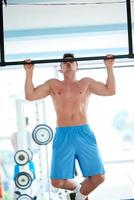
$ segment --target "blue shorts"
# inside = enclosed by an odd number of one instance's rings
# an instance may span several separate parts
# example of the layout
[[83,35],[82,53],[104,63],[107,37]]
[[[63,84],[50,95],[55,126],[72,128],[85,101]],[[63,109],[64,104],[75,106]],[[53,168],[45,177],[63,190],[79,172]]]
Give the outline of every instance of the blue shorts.
[[51,167],[51,179],[70,179],[74,178],[75,168],[75,160],[76,158],[78,162],[81,170],[84,177],[92,176],[100,174],[104,174],[105,172],[103,164],[94,134],[88,125],[78,125],[80,126],[76,126],[60,127],[56,128],[56,133],[53,142],[53,149]]

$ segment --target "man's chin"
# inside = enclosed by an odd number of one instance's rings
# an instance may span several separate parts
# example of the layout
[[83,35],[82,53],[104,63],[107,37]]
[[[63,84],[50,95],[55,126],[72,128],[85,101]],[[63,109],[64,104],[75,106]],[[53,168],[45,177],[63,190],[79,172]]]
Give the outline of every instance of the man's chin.
[[66,72],[73,72],[75,70],[71,69],[67,69]]

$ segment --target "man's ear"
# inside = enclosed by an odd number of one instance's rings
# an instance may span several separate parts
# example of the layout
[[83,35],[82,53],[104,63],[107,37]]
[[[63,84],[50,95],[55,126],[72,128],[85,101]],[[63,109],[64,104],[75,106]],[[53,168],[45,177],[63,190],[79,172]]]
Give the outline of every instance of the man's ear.
[[78,63],[76,62],[77,67],[76,72],[78,69]]
[[62,69],[59,69],[59,72],[62,73],[63,73]]

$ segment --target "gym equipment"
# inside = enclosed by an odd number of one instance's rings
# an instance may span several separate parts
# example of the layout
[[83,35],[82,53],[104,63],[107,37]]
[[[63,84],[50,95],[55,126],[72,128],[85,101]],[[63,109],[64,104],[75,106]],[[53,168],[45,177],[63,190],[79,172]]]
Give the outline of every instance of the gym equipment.
[[[19,99],[16,102],[17,123],[16,146],[16,153],[14,157],[14,159],[16,163],[14,171],[14,180],[17,192],[16,190],[15,194],[17,195],[17,200],[24,200],[22,199],[31,200],[35,200],[37,199],[44,200],[44,197],[50,200],[52,200],[51,195],[51,190],[49,176],[50,175],[49,171],[48,152],[48,148],[47,144],[52,140],[53,136],[53,132],[51,128],[45,124],[46,119],[44,109],[45,111],[45,106],[44,101],[42,101],[34,103],[35,111],[36,123],[33,128],[35,130],[32,130],[31,134],[27,135],[29,133],[27,129],[25,117],[26,112],[25,108],[25,104],[29,104],[30,103],[23,100]],[[30,149],[34,151],[33,146],[29,146],[35,142],[36,153],[38,153],[37,157],[38,161],[35,160],[39,167],[37,167],[37,171],[35,172],[34,162],[30,160],[32,160],[33,154]],[[33,137],[32,142],[33,143],[28,143],[28,135],[32,136]],[[36,177],[35,178],[35,173],[37,173],[37,180],[33,181]],[[38,170],[39,174],[37,172]],[[35,186],[36,183],[36,188]]]
[[29,148],[27,149],[29,156],[30,160],[29,160],[30,162],[33,158],[33,153],[31,149]]
[[32,183],[32,179],[33,180],[31,175],[29,173],[25,172],[20,172],[15,178],[15,183],[16,187],[18,187],[20,189],[24,190],[30,187]]
[[[16,187],[18,187],[20,189],[24,190],[30,187],[32,183],[32,181],[36,178],[35,175],[35,171],[34,164],[31,160],[28,164],[28,168],[27,166],[24,166],[15,165],[14,175],[14,179]],[[23,167],[23,170],[22,168]]]
[[2,177],[2,173],[1,162],[0,164],[0,198],[3,198],[4,196],[4,190],[2,182],[3,182]]
[[33,198],[26,194],[24,194],[20,195],[17,199],[18,200],[33,200]]
[[22,166],[26,164],[31,160],[32,160],[33,155],[31,150],[28,149],[27,151],[25,150],[19,150],[15,153],[14,158],[14,159],[16,163],[16,164],[21,165],[22,165]]
[[[50,179],[49,166],[48,149],[48,145],[42,145],[38,145],[38,155],[39,173],[39,177],[37,189],[34,195],[37,196],[37,199],[44,200],[44,197],[50,200],[54,199],[52,198],[51,197],[51,188]],[[35,103],[36,123],[32,136],[33,135],[37,140],[38,137],[39,141],[41,138],[41,142],[40,140],[39,143],[44,144],[45,141],[45,144],[46,144],[52,140],[53,134],[52,130],[49,126],[45,125],[46,119],[46,114],[45,109],[46,109],[44,101],[36,102]],[[43,162],[44,164],[44,165],[42,164]],[[37,133],[36,131],[37,129]],[[37,135],[37,138],[36,137]]]
[[27,194],[21,194],[21,192],[19,191],[15,191],[15,194],[19,195],[18,196],[16,200],[36,200],[38,198],[36,196],[32,197]]
[[34,129],[32,133],[32,137],[35,142],[39,145],[47,145],[52,140],[53,136],[53,132],[52,130],[48,125],[44,124],[41,124],[37,125]]
[[28,166],[20,166],[17,164],[15,165],[14,172],[14,181],[16,177],[22,170],[27,172],[27,171],[31,174],[32,174],[33,179],[37,178],[35,176],[35,169],[34,164],[31,160],[28,164]]

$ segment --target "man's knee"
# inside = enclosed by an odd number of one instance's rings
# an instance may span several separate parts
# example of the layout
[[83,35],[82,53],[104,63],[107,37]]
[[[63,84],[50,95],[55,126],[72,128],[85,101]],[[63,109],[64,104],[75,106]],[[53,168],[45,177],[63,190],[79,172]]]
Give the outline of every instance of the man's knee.
[[58,188],[62,188],[64,184],[64,180],[60,179],[56,180],[58,179],[51,179],[51,183],[53,187]]
[[99,175],[98,178],[98,183],[100,184],[104,182],[105,180],[105,175]]
[[105,175],[103,174],[104,175],[100,175],[92,176],[91,179],[92,183],[96,186],[97,186],[104,182],[105,180]]

